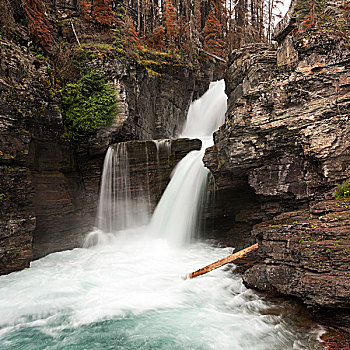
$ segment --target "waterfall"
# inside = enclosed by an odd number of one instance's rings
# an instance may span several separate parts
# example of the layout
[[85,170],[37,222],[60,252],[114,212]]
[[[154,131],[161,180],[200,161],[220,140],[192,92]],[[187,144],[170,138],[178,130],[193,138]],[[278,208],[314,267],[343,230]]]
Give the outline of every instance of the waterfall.
[[131,185],[130,172],[130,168],[127,149],[127,143],[119,143],[114,146],[109,147],[104,162],[98,208],[97,221],[97,229],[105,233],[111,233],[130,228],[143,225],[147,223],[148,219],[149,195],[149,191],[142,193],[135,193]]
[[[125,142],[111,147],[106,154],[102,179],[96,230],[89,235],[86,245],[95,245],[92,249],[76,249],[54,253],[32,262],[30,268],[0,277],[0,350],[75,349],[157,349],[161,350],[216,349],[266,350],[277,349],[325,349],[318,339],[321,329],[310,323],[299,306],[290,301],[282,303],[264,298],[244,287],[240,276],[222,268],[193,280],[184,281],[179,277],[232,253],[232,247],[217,247],[202,241],[176,249],[196,232],[201,204],[206,191],[208,170],[203,165],[202,158],[206,147],[213,142],[208,136],[223,120],[226,101],[223,81],[211,85],[210,90],[191,109],[183,134],[190,135],[197,131],[203,142],[202,150],[190,152],[177,166],[170,182],[153,215],[151,223],[147,226],[147,189],[145,172],[148,166],[140,167],[137,160],[144,148]],[[170,142],[158,142],[158,151],[170,153]],[[217,107],[210,109],[215,122],[207,118],[209,100]],[[158,161],[152,152],[145,151],[145,160]],[[159,153],[161,159],[167,158],[165,153]]]
[[218,129],[225,121],[225,115],[227,107],[227,97],[225,93],[225,84],[224,79],[216,82],[212,82],[209,87],[209,89],[202,97],[191,104],[181,136],[183,137],[200,138],[211,138],[214,131]]
[[203,165],[202,160],[205,148],[199,151],[193,151],[183,158],[177,166],[173,174],[172,178],[156,208],[152,217],[149,230],[154,235],[166,238],[170,243],[178,246],[188,242],[194,234],[198,224],[199,214],[201,210],[207,186],[207,176],[209,171]]
[[205,153],[205,149],[213,144],[212,138],[212,134],[224,121],[227,104],[227,98],[225,94],[225,85],[223,80],[210,84],[209,90],[198,100],[191,104],[186,122],[181,136],[188,137],[199,137],[202,141],[202,147],[200,151],[193,151],[186,155],[178,164],[174,170],[171,180],[158,204],[152,217],[149,229],[152,234],[157,236],[166,238],[172,245],[180,246],[188,242],[196,235],[200,218],[200,214],[202,210],[206,196],[209,170],[205,168],[202,159]]
[[[224,80],[210,84],[209,90],[199,99],[191,104],[188,115],[181,137],[196,137],[202,139],[202,147],[200,151],[193,151],[186,155],[174,169],[171,180],[156,208],[146,231],[154,237],[166,238],[171,245],[180,246],[190,241],[196,234],[199,225],[200,215],[206,196],[209,170],[205,168],[202,160],[206,147],[213,145],[212,134],[224,121],[227,98],[224,91],[225,87]],[[100,233],[107,234],[144,225],[148,222],[149,194],[148,186],[148,202],[145,195],[136,195],[131,184],[130,169],[127,147],[127,143],[119,143],[108,149],[104,163],[97,217],[97,230],[88,236],[85,247],[102,240]],[[169,156],[170,144],[167,140],[155,142],[157,152],[164,148]],[[146,147],[146,157],[148,161],[148,152]],[[159,154],[157,160],[159,164]]]

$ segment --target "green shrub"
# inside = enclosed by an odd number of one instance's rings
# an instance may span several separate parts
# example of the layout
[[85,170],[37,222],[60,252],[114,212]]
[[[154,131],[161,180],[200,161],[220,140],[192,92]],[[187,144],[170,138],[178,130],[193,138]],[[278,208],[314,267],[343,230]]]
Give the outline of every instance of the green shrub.
[[117,112],[117,97],[115,89],[111,85],[106,84],[102,74],[94,71],[90,71],[82,76],[76,83],[69,84],[63,89],[62,93],[63,113],[68,135],[73,139],[93,132],[102,126],[111,125]]
[[334,193],[335,199],[350,198],[350,190],[349,186],[350,184],[350,180],[346,180],[341,184],[336,184],[337,186],[337,188]]

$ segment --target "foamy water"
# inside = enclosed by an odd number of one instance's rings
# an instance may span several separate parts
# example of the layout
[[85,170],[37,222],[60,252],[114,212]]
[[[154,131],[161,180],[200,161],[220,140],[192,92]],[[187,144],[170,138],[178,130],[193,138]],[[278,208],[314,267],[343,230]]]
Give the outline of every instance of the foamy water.
[[222,268],[196,279],[184,281],[181,276],[231,253],[231,248],[215,248],[204,242],[191,245],[182,249],[173,249],[165,239],[155,239],[148,236],[144,227],[137,230],[121,232],[95,247],[55,253],[32,263],[31,269],[0,277],[0,349],[219,349],[322,349],[316,338],[317,329],[298,329],[296,321],[283,314],[283,308],[276,314],[276,305],[263,299],[243,286],[240,277]]

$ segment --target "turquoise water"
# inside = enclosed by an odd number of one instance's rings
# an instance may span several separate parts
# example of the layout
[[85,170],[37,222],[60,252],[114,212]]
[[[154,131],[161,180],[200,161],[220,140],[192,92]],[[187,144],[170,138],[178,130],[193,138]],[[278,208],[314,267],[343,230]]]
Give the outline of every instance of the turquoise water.
[[198,349],[323,349],[317,338],[320,328],[299,326],[300,320],[293,312],[292,305],[269,301],[243,286],[240,276],[222,268],[192,280],[182,280],[182,276],[231,253],[232,249],[215,247],[203,242],[179,249],[170,248],[165,240],[147,237],[141,229],[112,235],[98,246],[87,249],[78,249],[52,254],[33,263],[30,269],[0,277],[0,349]]

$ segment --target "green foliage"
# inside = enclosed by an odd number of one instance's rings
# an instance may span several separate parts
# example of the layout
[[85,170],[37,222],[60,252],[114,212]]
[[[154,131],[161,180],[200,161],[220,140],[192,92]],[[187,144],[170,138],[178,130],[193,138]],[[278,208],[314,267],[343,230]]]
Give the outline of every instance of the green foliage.
[[97,50],[99,49],[103,51],[111,51],[115,50],[115,46],[110,44],[104,43],[84,43],[81,45],[81,49],[93,50],[93,49]]
[[45,56],[40,53],[38,53],[37,55],[36,53],[36,58],[40,60],[44,60],[48,61],[49,59],[49,57],[47,56]]
[[337,188],[334,193],[335,199],[350,198],[350,191],[349,187],[350,183],[350,180],[346,180],[341,184],[336,184],[337,186]]
[[298,14],[296,20],[302,30],[306,30],[313,26],[317,26],[323,24],[327,22],[327,16],[325,12],[326,6],[326,2],[323,0],[299,0],[296,5],[296,10]]
[[0,201],[3,201],[7,199],[10,199],[10,195],[7,191],[6,193],[0,193]]
[[117,97],[115,89],[110,85],[106,84],[102,74],[94,71],[90,71],[79,79],[77,83],[67,85],[62,92],[63,112],[65,120],[65,124],[69,136],[74,139],[95,131],[102,126],[107,125],[111,125],[117,111]]

